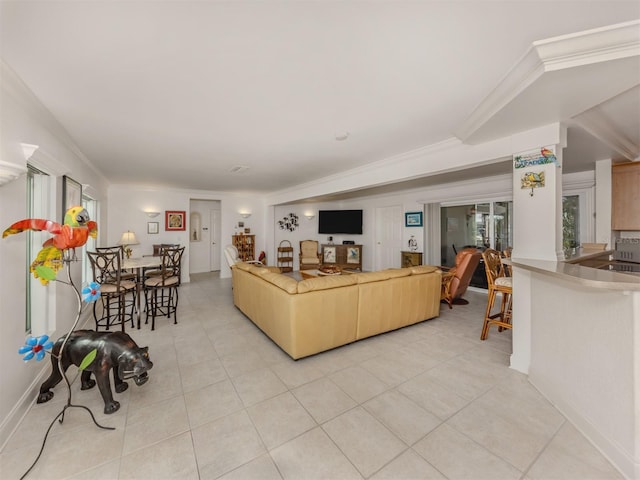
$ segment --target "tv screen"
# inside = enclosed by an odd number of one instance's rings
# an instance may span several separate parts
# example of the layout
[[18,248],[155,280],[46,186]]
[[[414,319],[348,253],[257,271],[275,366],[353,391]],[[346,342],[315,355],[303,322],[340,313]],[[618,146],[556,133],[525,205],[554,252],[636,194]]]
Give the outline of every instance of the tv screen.
[[362,210],[319,210],[319,234],[362,234]]

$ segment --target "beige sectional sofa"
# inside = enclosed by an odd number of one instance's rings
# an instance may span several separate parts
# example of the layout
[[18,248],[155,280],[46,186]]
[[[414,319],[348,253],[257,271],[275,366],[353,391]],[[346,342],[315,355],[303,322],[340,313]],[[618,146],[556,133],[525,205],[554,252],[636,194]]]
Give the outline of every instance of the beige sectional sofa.
[[319,277],[298,281],[273,269],[240,262],[232,268],[234,304],[268,336],[294,359],[305,357],[371,336],[393,330],[439,316],[442,271],[436,266],[425,266]]

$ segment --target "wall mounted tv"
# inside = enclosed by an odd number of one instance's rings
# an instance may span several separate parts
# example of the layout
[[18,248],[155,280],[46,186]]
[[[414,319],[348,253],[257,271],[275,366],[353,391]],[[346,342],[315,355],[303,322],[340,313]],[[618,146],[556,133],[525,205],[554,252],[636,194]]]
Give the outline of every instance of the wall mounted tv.
[[362,234],[362,210],[321,210],[318,212],[319,224],[318,234]]

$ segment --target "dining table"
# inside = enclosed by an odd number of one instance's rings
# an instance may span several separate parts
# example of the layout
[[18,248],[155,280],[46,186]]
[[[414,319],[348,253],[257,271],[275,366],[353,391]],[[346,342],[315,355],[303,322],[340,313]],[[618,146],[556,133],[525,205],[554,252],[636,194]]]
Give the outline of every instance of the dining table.
[[142,256],[144,257],[130,258],[125,258],[122,267],[127,270],[136,270],[136,307],[137,329],[141,329],[141,298],[144,279],[144,270],[147,268],[159,268],[162,264],[162,256]]

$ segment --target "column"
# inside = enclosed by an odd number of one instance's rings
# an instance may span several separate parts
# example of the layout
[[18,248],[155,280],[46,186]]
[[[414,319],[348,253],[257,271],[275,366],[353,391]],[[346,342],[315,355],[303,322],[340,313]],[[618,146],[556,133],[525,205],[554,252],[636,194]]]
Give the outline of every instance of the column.
[[[558,125],[558,136],[555,144],[542,145],[513,155],[514,247],[511,257],[516,261],[520,259],[531,259],[555,262],[564,260],[562,245],[562,149],[565,145],[566,131]],[[536,300],[532,295],[532,287],[530,273],[514,267],[513,272],[513,353],[510,360],[510,367],[523,373],[528,373],[531,356],[531,335],[532,305]]]

